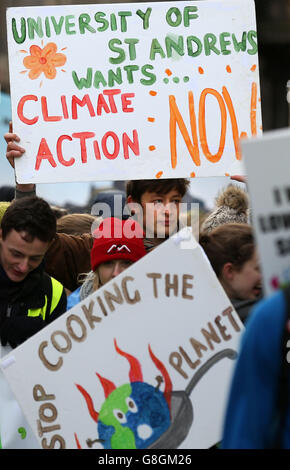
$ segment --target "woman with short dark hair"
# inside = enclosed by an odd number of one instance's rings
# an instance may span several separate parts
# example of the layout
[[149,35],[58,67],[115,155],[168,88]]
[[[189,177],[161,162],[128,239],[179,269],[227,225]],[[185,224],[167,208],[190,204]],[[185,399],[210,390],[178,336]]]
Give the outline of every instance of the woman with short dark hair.
[[208,234],[201,234],[199,241],[207,256],[221,284],[240,316],[242,321],[245,320],[249,312],[247,307],[242,313],[239,309],[242,305],[250,308],[254,302],[260,298],[262,291],[262,276],[260,270],[258,255],[255,244],[254,235],[251,226],[247,224],[226,224],[218,227]]

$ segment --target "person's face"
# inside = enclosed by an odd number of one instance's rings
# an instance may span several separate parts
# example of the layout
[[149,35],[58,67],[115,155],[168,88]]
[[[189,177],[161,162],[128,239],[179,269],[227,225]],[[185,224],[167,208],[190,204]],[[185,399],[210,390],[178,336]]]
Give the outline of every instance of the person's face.
[[49,242],[44,242],[36,238],[30,242],[26,232],[18,232],[12,229],[3,240],[1,229],[0,231],[0,261],[1,265],[9,279],[14,282],[20,282],[24,280],[28,274],[39,266],[44,257],[49,245]]
[[240,270],[233,269],[232,276],[228,281],[231,297],[233,298],[245,300],[253,300],[258,297],[261,293],[262,277],[260,270],[258,257],[256,249],[252,257],[246,262],[244,264]]
[[143,228],[147,237],[166,238],[176,231],[179,217],[179,210],[182,197],[177,190],[174,189],[165,194],[160,194],[146,191],[141,197],[141,204],[143,211]]
[[131,260],[119,259],[121,260],[113,259],[100,264],[98,267],[98,271],[101,284],[102,285],[106,284],[108,282],[117,276],[130,266],[133,262]]

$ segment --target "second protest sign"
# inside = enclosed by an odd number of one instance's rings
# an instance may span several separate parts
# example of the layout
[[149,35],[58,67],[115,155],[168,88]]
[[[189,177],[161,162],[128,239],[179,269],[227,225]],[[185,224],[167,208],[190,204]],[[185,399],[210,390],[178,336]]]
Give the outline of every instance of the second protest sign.
[[[193,238],[183,243],[179,235],[171,238],[65,314],[1,360],[1,367],[42,448],[161,448],[209,448],[221,439],[224,414],[228,392],[243,325],[222,288],[201,248]],[[11,420],[7,424],[12,435]]]

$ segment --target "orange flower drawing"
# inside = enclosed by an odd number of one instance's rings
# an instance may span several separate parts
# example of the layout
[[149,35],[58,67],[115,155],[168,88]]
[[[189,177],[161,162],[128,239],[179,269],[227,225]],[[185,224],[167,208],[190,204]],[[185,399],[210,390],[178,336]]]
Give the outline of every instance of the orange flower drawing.
[[29,50],[31,55],[27,56],[23,59],[23,63],[26,68],[31,70],[28,74],[29,78],[33,80],[38,78],[44,72],[45,77],[49,79],[54,79],[56,76],[56,67],[63,66],[66,62],[66,56],[61,53],[57,53],[57,45],[52,42],[46,45],[43,49],[36,45],[32,45]]

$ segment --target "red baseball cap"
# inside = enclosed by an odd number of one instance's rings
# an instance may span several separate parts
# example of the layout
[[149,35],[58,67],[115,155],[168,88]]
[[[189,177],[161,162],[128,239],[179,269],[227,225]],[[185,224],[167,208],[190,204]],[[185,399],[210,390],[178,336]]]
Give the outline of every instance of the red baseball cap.
[[95,239],[91,252],[91,267],[94,272],[101,263],[114,259],[124,259],[136,262],[146,254],[146,252],[143,241],[144,233],[140,225],[132,219],[122,220],[118,218],[106,218],[100,224],[98,228],[94,231],[93,235]]

